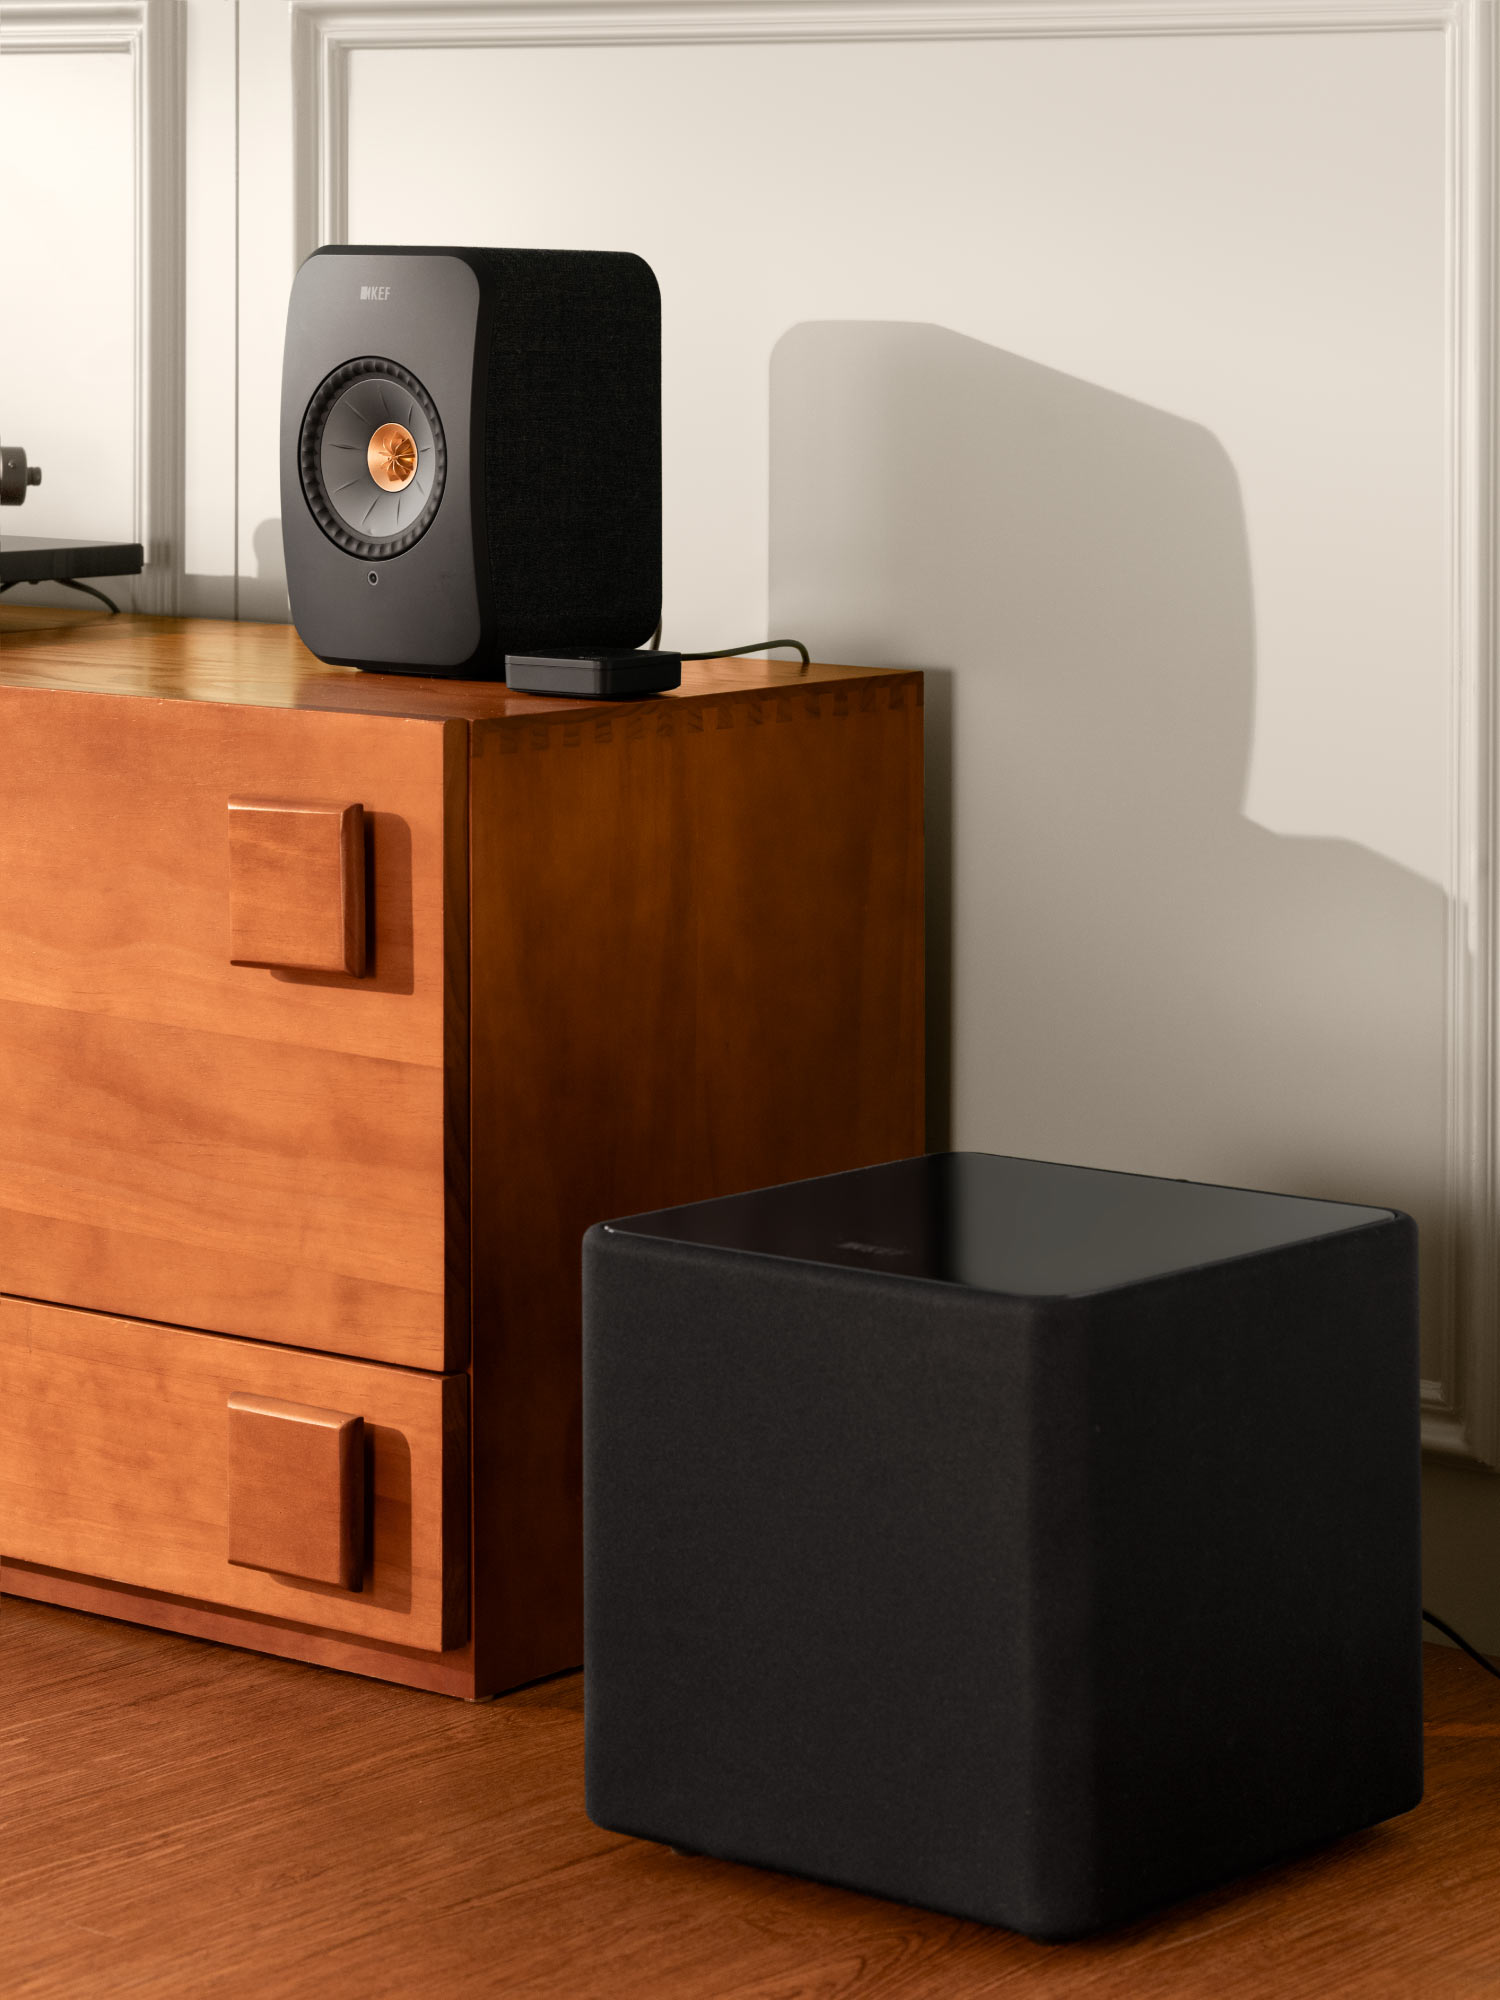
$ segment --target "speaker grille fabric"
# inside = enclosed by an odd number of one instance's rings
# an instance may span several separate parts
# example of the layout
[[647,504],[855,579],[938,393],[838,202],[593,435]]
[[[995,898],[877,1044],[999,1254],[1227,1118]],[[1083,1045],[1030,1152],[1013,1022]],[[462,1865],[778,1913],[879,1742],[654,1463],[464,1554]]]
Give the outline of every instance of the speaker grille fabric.
[[494,625],[506,651],[580,650],[592,647],[631,648],[650,640],[661,611],[660,303],[655,278],[643,260],[627,253],[478,250],[470,253],[494,307],[487,347],[483,501]]

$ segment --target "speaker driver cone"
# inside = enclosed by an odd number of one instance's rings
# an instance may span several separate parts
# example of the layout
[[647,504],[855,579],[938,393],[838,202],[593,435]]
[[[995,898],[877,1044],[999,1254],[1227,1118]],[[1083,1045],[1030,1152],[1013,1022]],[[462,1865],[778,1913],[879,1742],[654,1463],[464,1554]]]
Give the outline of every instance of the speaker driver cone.
[[420,538],[438,511],[446,473],[446,452],[441,418],[428,391],[410,371],[383,357],[365,356],[345,363],[328,375],[308,403],[299,438],[299,466],[305,499],[320,528],[338,547],[363,560],[400,555]]

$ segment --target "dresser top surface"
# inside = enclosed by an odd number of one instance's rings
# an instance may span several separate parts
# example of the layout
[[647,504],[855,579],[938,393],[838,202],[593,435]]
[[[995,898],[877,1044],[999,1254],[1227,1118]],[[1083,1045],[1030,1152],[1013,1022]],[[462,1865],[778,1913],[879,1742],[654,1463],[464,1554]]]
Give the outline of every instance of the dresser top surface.
[[[620,702],[533,696],[511,691],[503,683],[378,674],[323,663],[306,649],[291,626],[131,615],[0,605],[0,688],[73,691],[199,702],[433,719],[486,720],[614,710]],[[758,659],[723,659],[684,664],[682,689],[652,701],[790,688],[807,689],[891,670]]]

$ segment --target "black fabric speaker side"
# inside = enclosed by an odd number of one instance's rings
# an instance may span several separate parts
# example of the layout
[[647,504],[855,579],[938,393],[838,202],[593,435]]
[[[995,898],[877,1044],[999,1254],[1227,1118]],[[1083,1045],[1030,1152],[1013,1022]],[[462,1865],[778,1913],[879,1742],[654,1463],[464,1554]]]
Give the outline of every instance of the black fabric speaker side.
[[482,304],[475,363],[475,512],[486,646],[502,652],[631,649],[650,640],[661,612],[660,295],[651,267],[631,253],[481,249],[462,252],[481,280]]
[[488,526],[489,497],[492,481],[486,445],[490,430],[491,352],[495,335],[496,293],[487,271],[477,262],[473,252],[461,253],[479,278],[480,294],[473,361],[470,419],[470,506],[481,635],[477,658],[498,677],[503,677],[507,641],[497,616],[497,583],[493,535]]
[[1093,1301],[1087,1425],[1092,1465],[1095,1771],[1107,1808],[1099,1818],[1100,1913],[1111,1920],[1413,1808],[1422,1798],[1420,1463],[1415,1224],[1400,1214],[1387,1221],[1126,1288]]

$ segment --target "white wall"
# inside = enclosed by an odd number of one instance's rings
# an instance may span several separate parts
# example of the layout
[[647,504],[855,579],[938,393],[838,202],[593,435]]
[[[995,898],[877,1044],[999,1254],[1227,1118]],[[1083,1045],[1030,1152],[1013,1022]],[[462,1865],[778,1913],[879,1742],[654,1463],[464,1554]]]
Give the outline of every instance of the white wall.
[[[1493,82],[1492,0],[1370,0],[1364,20],[1314,0],[993,0],[955,37],[953,7],[873,1],[857,13],[808,6],[600,4],[591,13],[190,0],[179,10],[186,59],[185,608],[284,618],[274,440],[285,298],[299,255],[319,239],[632,247],[655,265],[664,293],[667,643],[710,646],[787,627],[825,656],[929,668],[934,1134],[970,1146],[1401,1204],[1422,1221],[1431,1438],[1461,1456],[1500,1456],[1492,1203],[1496,1118],[1484,1022],[1494,983],[1486,675],[1488,354],[1482,149]],[[28,325],[24,443],[67,468],[119,406],[120,332],[96,367],[55,249],[86,226],[118,263],[130,141],[117,109],[81,120],[76,58],[26,56],[32,145],[24,183],[9,138],[13,62],[0,67],[8,132],[0,199],[26,189],[25,253],[52,318]],[[1500,1546],[1476,1522],[1495,1481],[1446,1474],[1435,1562],[1500,1650]]]
[[[3,303],[0,307],[0,440],[21,445],[43,472],[43,484],[0,520],[0,532],[127,541],[136,539],[135,398],[137,351],[133,253],[136,205],[133,176],[118,169],[133,158],[132,58],[124,52],[64,49],[56,53],[0,53],[0,131],[3,135]],[[134,585],[121,579],[119,599],[132,602]],[[24,602],[32,594],[23,588],[9,595]]]

